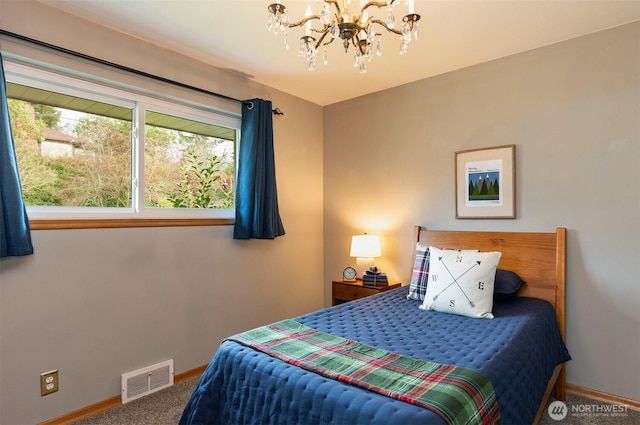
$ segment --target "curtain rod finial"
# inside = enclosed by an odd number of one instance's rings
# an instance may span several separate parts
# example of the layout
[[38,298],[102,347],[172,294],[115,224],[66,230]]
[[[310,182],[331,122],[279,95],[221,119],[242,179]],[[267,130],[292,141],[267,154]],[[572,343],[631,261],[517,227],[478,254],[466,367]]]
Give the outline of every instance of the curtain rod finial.
[[284,114],[280,109],[276,107],[276,108],[272,110],[272,113],[275,115],[284,115]]

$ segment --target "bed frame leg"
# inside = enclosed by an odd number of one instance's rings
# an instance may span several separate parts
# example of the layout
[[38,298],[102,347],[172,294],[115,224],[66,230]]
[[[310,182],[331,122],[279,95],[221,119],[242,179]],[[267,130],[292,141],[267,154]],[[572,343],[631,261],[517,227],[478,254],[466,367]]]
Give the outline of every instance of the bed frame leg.
[[555,391],[554,395],[557,400],[564,401],[566,400],[566,385],[565,368],[563,364],[558,376],[555,386]]
[[547,403],[552,391],[555,391],[554,395],[557,400],[565,401],[566,397],[565,374],[565,365],[560,363],[555,369],[545,391],[541,404],[540,404],[532,425],[537,425],[539,421],[546,409]]

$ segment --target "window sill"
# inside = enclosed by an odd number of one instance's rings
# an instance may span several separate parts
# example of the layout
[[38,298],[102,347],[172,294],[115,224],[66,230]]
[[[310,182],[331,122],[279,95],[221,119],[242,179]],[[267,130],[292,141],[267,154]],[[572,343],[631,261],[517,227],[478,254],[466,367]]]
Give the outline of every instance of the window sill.
[[172,227],[195,226],[216,226],[233,225],[235,220],[231,218],[212,218],[208,219],[88,219],[48,220],[42,219],[34,220],[30,220],[30,230],[37,230],[83,229],[110,228],[127,228],[150,227]]

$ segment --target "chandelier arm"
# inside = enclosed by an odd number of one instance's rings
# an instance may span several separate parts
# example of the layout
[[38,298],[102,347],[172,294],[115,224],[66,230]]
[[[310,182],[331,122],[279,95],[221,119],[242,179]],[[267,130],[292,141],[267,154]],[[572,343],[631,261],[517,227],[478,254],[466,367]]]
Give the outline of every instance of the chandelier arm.
[[[362,55],[365,55],[366,51],[366,48],[363,48],[363,44],[359,41],[361,41],[358,36],[356,36],[352,38],[351,41],[354,46],[354,47],[358,49]],[[364,43],[365,47],[367,43]]]
[[[322,42],[327,35],[328,33],[328,31],[324,31],[322,34],[322,35],[318,40],[315,47],[316,47],[316,50],[322,43]],[[327,45],[330,44],[333,40],[333,38],[328,42],[323,45]]]
[[[333,38],[333,37],[329,39],[330,40],[325,43],[322,45],[326,46],[332,43],[332,42],[336,40],[336,38]],[[324,36],[323,37],[324,39]]]
[[392,0],[388,5],[386,1],[370,1],[364,5],[361,9],[361,15],[367,8],[371,7],[375,7],[380,8],[393,5],[394,4],[396,0]]
[[401,31],[394,28],[388,28],[386,24],[386,23],[379,19],[371,19],[369,22],[369,24],[377,23],[389,32],[399,35],[403,35]]
[[319,20],[320,19],[319,15],[309,15],[311,16],[307,16],[300,20],[289,24],[287,28],[291,28],[301,26],[311,20],[315,19]]
[[329,4],[333,4],[337,10],[338,14],[341,15],[341,9],[337,0],[324,0],[324,2]]

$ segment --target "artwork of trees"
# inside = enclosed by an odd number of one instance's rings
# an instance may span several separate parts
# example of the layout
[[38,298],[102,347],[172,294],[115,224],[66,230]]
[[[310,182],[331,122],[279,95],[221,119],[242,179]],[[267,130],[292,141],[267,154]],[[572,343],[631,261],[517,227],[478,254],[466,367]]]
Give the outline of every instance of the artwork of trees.
[[488,173],[470,173],[469,176],[468,201],[483,201],[500,200],[499,172],[490,172]]

